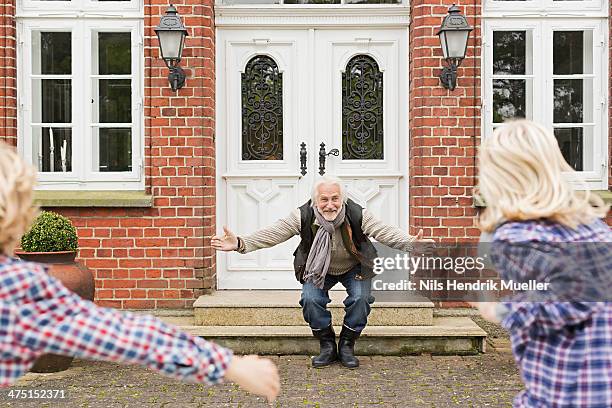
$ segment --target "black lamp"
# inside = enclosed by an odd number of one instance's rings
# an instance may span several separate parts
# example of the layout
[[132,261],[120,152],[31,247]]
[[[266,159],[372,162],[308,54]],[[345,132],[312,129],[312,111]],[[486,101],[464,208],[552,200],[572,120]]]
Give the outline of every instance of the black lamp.
[[468,23],[466,18],[461,13],[459,8],[454,4],[448,9],[448,14],[444,19],[440,28],[437,34],[439,36],[444,58],[446,59],[448,66],[443,67],[440,79],[443,86],[447,89],[454,90],[457,82],[457,68],[465,57],[467,49],[467,43],[469,34],[473,29]]
[[184,70],[178,65],[181,60],[185,39],[188,33],[181,20],[175,7],[171,4],[167,10],[164,16],[161,17],[159,25],[154,30],[158,37],[160,47],[161,55],[170,71],[168,77],[172,90],[176,91],[184,86],[186,77]]

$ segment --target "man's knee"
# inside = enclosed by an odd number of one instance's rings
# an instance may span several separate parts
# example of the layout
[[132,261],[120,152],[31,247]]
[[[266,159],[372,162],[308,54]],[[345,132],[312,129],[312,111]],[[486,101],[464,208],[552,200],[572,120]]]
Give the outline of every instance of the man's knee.
[[327,300],[323,297],[315,295],[307,295],[303,294],[299,302],[302,307],[302,308],[321,307],[325,308],[327,304]]
[[366,307],[370,305],[374,302],[374,297],[369,293],[360,293],[352,295],[347,298],[345,302],[345,306],[361,306]]

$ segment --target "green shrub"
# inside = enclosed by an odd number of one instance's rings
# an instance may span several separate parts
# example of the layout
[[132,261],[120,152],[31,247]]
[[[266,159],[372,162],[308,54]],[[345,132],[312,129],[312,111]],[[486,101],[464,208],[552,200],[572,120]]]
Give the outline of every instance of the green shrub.
[[35,220],[31,228],[21,237],[21,248],[26,252],[46,252],[75,251],[78,247],[78,238],[75,227],[68,218],[53,212],[43,210]]

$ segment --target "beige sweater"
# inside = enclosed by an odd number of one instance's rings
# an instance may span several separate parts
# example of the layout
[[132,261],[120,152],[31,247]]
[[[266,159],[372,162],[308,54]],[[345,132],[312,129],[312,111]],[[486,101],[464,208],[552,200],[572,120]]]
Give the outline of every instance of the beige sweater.
[[[239,249],[239,253],[248,253],[259,249],[272,247],[300,234],[301,227],[300,210],[296,209],[286,217],[265,228],[259,230],[249,235],[240,237],[244,245]],[[363,210],[362,229],[365,235],[392,248],[404,251],[410,251],[415,237],[407,234],[398,228],[383,223],[366,210]],[[347,251],[343,243],[340,229],[336,228],[332,237],[330,266],[328,271],[329,275],[339,275],[347,272],[359,262]],[[314,222],[318,226],[316,218]]]

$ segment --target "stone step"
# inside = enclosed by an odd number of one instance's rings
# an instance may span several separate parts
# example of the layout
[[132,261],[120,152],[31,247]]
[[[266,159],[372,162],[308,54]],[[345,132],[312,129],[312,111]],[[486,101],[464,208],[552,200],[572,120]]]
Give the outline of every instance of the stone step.
[[[304,326],[304,321],[299,303],[300,291],[292,290],[222,290],[215,292],[211,295],[202,295],[194,304],[195,324],[205,326]],[[434,304],[426,298],[413,296],[407,301],[383,302],[374,302],[367,324],[374,326],[429,326],[433,324],[433,316]],[[332,302],[327,307],[331,311],[334,325],[341,325],[344,314],[342,301],[347,296],[345,291],[329,291]]]
[[[436,317],[430,326],[367,326],[356,343],[356,355],[405,355],[426,353],[437,354],[474,354],[485,351],[486,333],[468,317]],[[193,317],[177,316],[159,316],[163,320],[177,326],[182,330],[230,348],[239,354],[283,355],[287,354],[310,355],[318,354],[319,345],[306,324],[298,326],[275,325],[269,326],[195,326]],[[335,327],[336,333],[340,333],[341,327]]]

